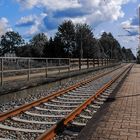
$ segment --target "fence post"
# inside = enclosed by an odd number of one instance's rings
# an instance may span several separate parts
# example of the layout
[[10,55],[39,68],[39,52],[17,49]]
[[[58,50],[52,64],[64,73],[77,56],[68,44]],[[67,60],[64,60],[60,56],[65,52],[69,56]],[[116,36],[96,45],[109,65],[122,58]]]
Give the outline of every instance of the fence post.
[[111,59],[109,59],[109,65],[111,65]]
[[68,71],[69,73],[70,71],[71,63],[71,59],[69,57],[68,62],[69,60],[68,64],[69,62],[68,66],[69,64]]
[[61,71],[60,66],[60,57],[59,59],[59,65],[58,63],[59,67],[58,65],[59,75]]
[[30,57],[28,60],[28,79],[27,79],[29,82],[30,78]]
[[79,70],[81,70],[81,58],[79,58]]
[[111,59],[111,66],[113,62],[113,59]]
[[87,58],[87,69],[89,69],[89,58]]
[[1,86],[3,86],[3,58],[1,58]]
[[106,58],[104,63],[105,63],[105,67],[107,65],[107,61],[106,60],[107,60]]
[[48,59],[46,59],[46,79],[48,76]]
[[93,67],[95,67],[95,62],[93,57]]
[[99,58],[97,59],[98,67],[100,66],[100,59]]
[[102,67],[104,63],[103,64],[104,59],[102,57],[101,62],[102,60]]

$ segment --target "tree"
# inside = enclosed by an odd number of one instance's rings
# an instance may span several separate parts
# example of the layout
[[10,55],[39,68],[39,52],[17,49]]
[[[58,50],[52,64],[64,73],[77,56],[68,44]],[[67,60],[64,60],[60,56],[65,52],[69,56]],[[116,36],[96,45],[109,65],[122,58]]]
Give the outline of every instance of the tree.
[[93,48],[93,43],[94,37],[93,39],[93,34],[92,30],[90,26],[86,24],[76,24],[76,32],[75,30],[76,34],[76,47],[77,45],[76,49],[78,49],[75,51],[79,51],[78,53],[80,58],[87,57],[89,57],[89,51],[90,53],[89,49],[90,51],[92,46]]
[[128,49],[126,49],[126,57],[127,61],[135,60],[136,59],[130,48]]
[[48,58],[53,57],[53,52],[54,54],[53,47],[53,41],[52,37],[51,37],[48,42],[48,44],[47,42],[45,46],[44,47],[43,52],[43,56]]
[[1,49],[2,55],[3,55],[8,52],[12,53],[16,51],[16,48],[22,46],[24,44],[24,40],[22,39],[21,34],[20,36],[18,32],[10,31],[8,32],[6,32],[5,35],[2,35],[1,40]]
[[105,56],[111,59],[115,59],[122,60],[122,52],[121,47],[119,43],[113,36],[111,33],[108,33],[104,32],[101,37],[100,40],[101,45],[103,48],[103,49]]
[[123,60],[126,60],[127,58],[126,54],[126,50],[125,47],[122,47],[122,52]]
[[2,47],[0,43],[0,55],[1,57],[3,52],[2,51]]
[[[131,50],[132,49],[127,49],[124,47],[122,47],[122,52],[123,60],[128,61],[135,60],[136,59],[134,55]],[[139,52],[138,53],[139,55]],[[138,58],[138,57],[137,56],[137,58]]]
[[73,51],[75,46],[75,27],[73,23],[71,22],[73,21],[68,20],[70,21],[64,21],[60,26],[59,24],[58,31],[56,34],[56,37],[54,37],[58,39],[59,38],[64,45],[64,49],[68,55],[69,57],[73,55]]
[[140,49],[137,53],[137,63],[140,64]]
[[65,47],[65,45],[59,37],[55,36],[54,39],[53,45],[54,49],[54,52],[53,52],[55,56],[56,57],[60,57],[58,58],[62,57],[60,58],[69,57],[70,57],[71,53],[70,55],[69,52],[65,50],[66,45]]
[[59,58],[68,57],[68,55],[64,49],[64,45],[61,40],[61,38],[60,38],[56,36],[55,36],[53,40],[51,37],[49,41],[44,48],[43,53],[44,51],[44,57],[46,57],[53,58],[51,57]]
[[28,43],[27,43],[21,47],[18,47],[16,50],[16,55],[19,57],[32,57],[32,46]]
[[107,57],[104,51],[104,49],[101,43],[100,39],[96,39],[95,41],[95,45],[93,55],[94,53],[94,58],[106,58]]
[[30,40],[30,43],[32,47],[32,56],[35,57],[42,57],[43,55],[43,51],[46,44],[47,42],[48,44],[48,39],[46,35],[44,33],[40,33],[36,35]]

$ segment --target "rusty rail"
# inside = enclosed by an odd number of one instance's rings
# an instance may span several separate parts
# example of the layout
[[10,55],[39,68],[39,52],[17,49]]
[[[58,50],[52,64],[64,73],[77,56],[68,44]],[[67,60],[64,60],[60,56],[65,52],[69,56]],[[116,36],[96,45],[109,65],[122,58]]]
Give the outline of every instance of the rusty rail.
[[125,71],[127,73],[131,69],[133,65],[130,65],[130,66],[126,68],[116,76],[116,74],[113,79],[113,80],[110,81],[101,88],[92,96],[82,104],[69,114],[63,119],[59,122],[51,127],[50,129],[45,132],[38,138],[36,139],[39,140],[50,140],[54,137],[55,137],[57,133],[57,129],[58,131],[59,127],[63,127],[67,125],[70,122],[78,115],[80,114],[82,110],[86,108],[90,103],[91,105],[91,102],[95,100],[100,95],[115,82]]
[[[98,75],[92,77],[85,80],[83,80],[73,85],[68,87],[69,88],[59,90],[59,91],[54,92],[50,95],[49,95],[46,97],[44,97],[40,99],[27,104],[21,106],[16,108],[4,113],[0,114],[0,121],[2,121],[8,118],[9,117],[14,116],[21,113],[22,112],[29,110],[31,108],[36,106],[40,104],[48,101],[56,97],[69,92],[70,91],[71,91],[79,87],[88,83],[101,77],[110,73],[114,71],[114,70],[110,70],[110,71],[102,73]],[[123,67],[121,66],[119,67],[115,69],[115,70],[120,68],[121,67]]]

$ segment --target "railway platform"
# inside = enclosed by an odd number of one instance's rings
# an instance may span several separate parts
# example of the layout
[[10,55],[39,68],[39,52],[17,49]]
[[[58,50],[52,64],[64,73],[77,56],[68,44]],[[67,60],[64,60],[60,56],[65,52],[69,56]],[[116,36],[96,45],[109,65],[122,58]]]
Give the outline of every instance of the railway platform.
[[78,140],[140,140],[140,65],[135,64],[131,70],[128,76],[117,92],[112,95],[110,99],[105,102],[103,106],[96,114],[88,123],[86,127],[82,130],[78,137]]

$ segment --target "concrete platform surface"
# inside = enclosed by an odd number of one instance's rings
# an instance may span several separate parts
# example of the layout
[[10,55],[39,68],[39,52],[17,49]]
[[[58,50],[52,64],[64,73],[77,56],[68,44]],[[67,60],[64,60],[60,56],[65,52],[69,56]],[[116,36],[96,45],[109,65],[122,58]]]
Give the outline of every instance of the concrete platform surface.
[[140,65],[135,64],[131,71],[129,75],[126,79],[121,87],[116,94],[113,101],[109,102],[106,102],[104,106],[99,113],[99,114],[94,117],[88,122],[87,126],[83,129],[78,138],[78,140],[140,140]]

